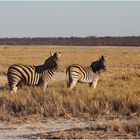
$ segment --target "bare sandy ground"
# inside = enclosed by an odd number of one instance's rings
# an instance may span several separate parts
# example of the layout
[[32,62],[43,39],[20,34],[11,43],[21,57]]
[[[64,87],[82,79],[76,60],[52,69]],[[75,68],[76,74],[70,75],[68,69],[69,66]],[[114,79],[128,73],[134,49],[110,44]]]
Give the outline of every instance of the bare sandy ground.
[[[137,131],[134,133],[127,134],[127,132],[120,131],[119,129],[121,129],[123,125],[128,125],[131,129],[131,125],[137,124],[139,123],[140,125],[140,120],[109,120],[111,121],[101,120],[92,121],[79,120],[59,118],[60,119],[54,120],[55,119],[50,119],[34,123],[29,122],[25,123],[16,123],[18,124],[12,123],[0,123],[0,139],[37,139],[42,138],[40,139],[47,138],[66,138],[64,137],[73,138],[83,138],[105,138],[110,137],[115,138],[140,138],[140,128],[137,128]],[[105,127],[106,125],[111,126],[115,126],[112,132],[107,132],[107,128]],[[71,131],[75,132],[71,135],[66,134]],[[91,133],[87,135],[86,129],[89,132]],[[77,136],[75,135],[78,130],[78,134]],[[90,128],[90,127],[92,127],[91,131]],[[132,133],[134,131],[133,129]],[[83,130],[84,128],[84,132]]]
[[89,127],[89,126],[94,124],[96,122],[92,121],[79,121],[62,119],[59,119],[55,120],[46,120],[41,122],[31,123],[22,123],[14,124],[10,123],[6,124],[7,123],[1,123],[0,126],[0,139],[27,139],[27,137],[41,133],[51,132],[55,132],[60,131],[67,130],[75,128],[82,128]]
[[63,130],[55,132],[48,132],[36,134],[26,135],[25,134],[24,138],[32,138],[49,139],[70,139],[140,139],[140,122],[135,120],[120,120],[114,119],[116,120],[109,120],[111,121],[105,120],[99,120],[90,123],[90,126],[83,128],[78,128],[76,127],[71,129]]

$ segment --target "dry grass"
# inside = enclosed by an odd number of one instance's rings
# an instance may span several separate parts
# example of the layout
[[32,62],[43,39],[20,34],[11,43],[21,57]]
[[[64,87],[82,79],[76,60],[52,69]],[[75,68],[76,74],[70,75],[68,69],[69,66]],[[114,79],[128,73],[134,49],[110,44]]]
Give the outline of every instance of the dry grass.
[[59,116],[63,116],[70,117],[68,116],[85,117],[92,118],[102,116],[111,118],[115,116],[131,117],[134,118],[140,116],[140,55],[140,49],[133,47],[133,49],[124,47],[120,48],[112,47],[79,47],[67,46],[63,47],[57,46],[44,47],[46,46],[38,47],[34,46],[30,47],[24,47],[26,46],[18,47],[11,46],[13,47],[2,46],[0,49],[1,56],[0,63],[1,68],[0,73],[6,74],[6,70],[8,66],[14,63],[31,64],[37,65],[44,62],[45,58],[49,56],[49,52],[62,51],[62,56],[60,60],[60,67],[59,71],[64,71],[69,64],[76,63],[84,65],[87,65],[98,58],[98,56],[103,54],[109,56],[108,62],[108,69],[106,73],[100,79],[96,89],[89,88],[87,84],[78,84],[71,92],[66,86],[66,81],[54,82],[50,83],[47,89],[46,88],[46,93],[42,93],[39,87],[24,87],[18,91],[18,93],[13,95],[9,94],[8,87],[6,86],[2,87],[0,91],[0,113],[3,114],[0,119],[6,119],[6,114],[18,116],[28,115],[35,114],[41,114],[46,117],[47,116],[51,116],[55,117]]
[[53,52],[58,51],[62,52],[62,55],[60,59],[60,71],[65,71],[66,68],[69,64],[76,63],[84,65],[88,65],[89,64],[94,60],[98,59],[99,56],[103,54],[109,56],[110,58],[108,62],[109,69],[113,70],[117,70],[117,71],[121,69],[124,70],[128,70],[138,68],[140,68],[140,51],[139,47],[113,47],[103,46],[105,47],[98,46],[100,47],[84,46],[80,47],[80,46],[33,46],[9,46],[11,47],[5,46],[0,46],[0,55],[1,53],[0,60],[0,73],[6,74],[7,73],[7,69],[11,64],[18,63],[33,65],[36,65],[43,64],[46,58],[49,56],[50,52]]

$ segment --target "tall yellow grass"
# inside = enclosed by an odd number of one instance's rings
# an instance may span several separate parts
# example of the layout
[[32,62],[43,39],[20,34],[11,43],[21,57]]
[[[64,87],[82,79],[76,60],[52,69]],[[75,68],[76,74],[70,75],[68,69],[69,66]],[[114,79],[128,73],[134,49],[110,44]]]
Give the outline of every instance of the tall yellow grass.
[[[45,59],[49,56],[49,52],[62,51],[62,56],[59,62],[59,71],[65,72],[66,67],[70,64],[75,63],[85,65],[89,65],[93,61],[97,59],[99,55],[105,55],[109,56],[107,63],[108,66],[106,71],[99,81],[96,89],[89,88],[88,84],[78,84],[73,90],[69,90],[66,86],[66,81],[52,82],[48,85],[45,93],[42,93],[40,87],[24,87],[19,90],[17,94],[9,94],[8,86],[1,87],[0,94],[0,113],[14,115],[19,116],[33,114],[41,114],[44,116],[65,116],[88,117],[97,117],[102,116],[111,117],[115,116],[132,117],[139,117],[140,115],[140,55],[140,48],[123,47],[119,48],[115,47],[78,47],[64,46],[66,47],[56,46],[51,46],[47,47],[43,46],[37,47],[36,46],[28,47],[23,46],[21,47],[12,47],[2,46],[0,49],[1,56],[0,63],[1,68],[0,70],[1,74],[6,74],[6,70],[8,66],[14,63],[30,64],[37,65],[43,63]],[[2,115],[0,119],[4,119],[5,115]]]

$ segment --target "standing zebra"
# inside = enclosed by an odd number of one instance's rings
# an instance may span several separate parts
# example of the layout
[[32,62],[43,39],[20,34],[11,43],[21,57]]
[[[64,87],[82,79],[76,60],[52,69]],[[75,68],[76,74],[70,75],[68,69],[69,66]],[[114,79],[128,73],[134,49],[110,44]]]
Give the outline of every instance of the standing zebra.
[[76,64],[75,64],[68,66],[67,71],[66,69],[67,81],[67,86],[71,89],[75,86],[77,82],[88,83],[90,87],[94,87],[95,88],[99,79],[101,73],[106,70],[105,59],[107,59],[103,56],[100,57],[102,58],[98,58],[100,59],[94,62],[92,62],[92,64],[90,66],[86,67]]
[[9,85],[10,87],[11,93],[16,93],[18,85],[21,83],[23,83],[27,85],[40,85],[43,91],[45,91],[46,86],[53,76],[55,72],[58,68],[58,66],[57,62],[61,54],[62,53],[53,53],[55,54],[51,54],[51,56],[47,59],[46,60],[44,64],[42,65],[37,66],[33,66],[18,64],[11,65],[8,70],[7,76]]

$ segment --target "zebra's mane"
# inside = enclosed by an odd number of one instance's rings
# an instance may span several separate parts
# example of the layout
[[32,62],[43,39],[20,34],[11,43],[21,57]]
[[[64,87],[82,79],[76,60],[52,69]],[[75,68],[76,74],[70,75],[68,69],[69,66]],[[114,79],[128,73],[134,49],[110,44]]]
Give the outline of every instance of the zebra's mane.
[[44,64],[44,68],[47,69],[52,69],[53,68],[58,69],[57,58],[58,60],[57,53],[55,53],[47,59],[46,60]]
[[54,56],[51,56],[47,59],[46,60],[44,64],[45,65],[49,64],[54,58]]
[[58,64],[56,62],[52,62],[54,63],[47,65],[43,65],[33,66],[35,67],[35,71],[38,73],[42,73],[42,72],[50,69],[54,69],[57,70],[58,68]]

